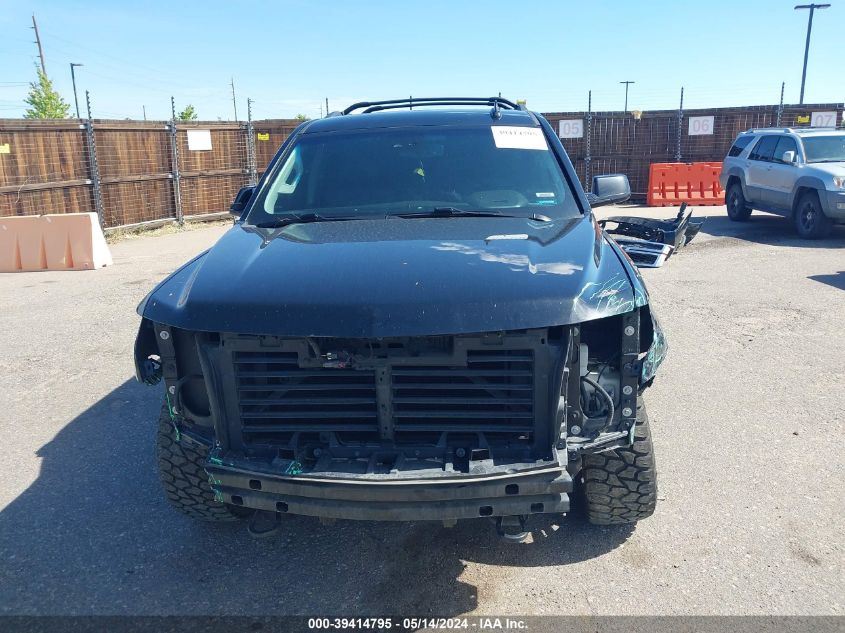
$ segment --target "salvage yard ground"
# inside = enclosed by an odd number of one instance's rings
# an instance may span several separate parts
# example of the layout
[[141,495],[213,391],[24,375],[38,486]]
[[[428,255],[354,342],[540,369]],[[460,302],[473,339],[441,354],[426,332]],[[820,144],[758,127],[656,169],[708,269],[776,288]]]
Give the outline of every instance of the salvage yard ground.
[[[698,208],[696,216],[709,216],[700,235],[662,269],[643,271],[672,348],[648,396],[658,462],[660,499],[656,515],[635,527],[596,528],[577,517],[532,519],[533,542],[518,546],[502,543],[485,520],[461,523],[451,530],[436,524],[321,523],[311,518],[286,518],[283,535],[256,542],[241,525],[219,527],[196,523],[170,510],[160,492],[154,458],[154,429],[162,390],[134,383],[131,350],[138,322],[134,307],[155,283],[184,261],[213,243],[227,229],[221,226],[123,241],[111,246],[115,266],[95,272],[49,272],[0,275],[0,428],[3,439],[0,483],[0,614],[403,614],[844,614],[845,458],[841,449],[845,420],[845,227],[823,242],[798,240],[787,221],[759,212],[745,226],[729,223],[722,208]],[[610,208],[601,214],[674,215],[675,209]]]

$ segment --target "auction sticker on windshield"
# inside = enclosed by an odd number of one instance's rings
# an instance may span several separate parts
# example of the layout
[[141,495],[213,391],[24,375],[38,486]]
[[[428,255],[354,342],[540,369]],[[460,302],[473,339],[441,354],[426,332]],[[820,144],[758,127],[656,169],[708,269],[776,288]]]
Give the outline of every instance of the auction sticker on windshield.
[[491,128],[496,148],[522,149],[541,150],[549,150],[544,136],[540,128],[513,126],[492,126]]

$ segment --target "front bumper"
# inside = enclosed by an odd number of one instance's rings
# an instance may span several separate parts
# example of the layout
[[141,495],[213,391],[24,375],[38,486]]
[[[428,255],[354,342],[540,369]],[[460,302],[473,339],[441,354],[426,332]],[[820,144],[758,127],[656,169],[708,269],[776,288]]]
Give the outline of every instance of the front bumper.
[[574,485],[568,472],[560,467],[492,476],[464,474],[433,479],[345,479],[334,476],[321,478],[313,475],[280,476],[229,465],[208,463],[206,467],[212,486],[219,501],[252,509],[336,519],[391,521],[415,521],[424,520],[451,521],[462,519],[545,513],[565,513],[569,511],[569,495]]
[[823,211],[828,218],[837,222],[845,222],[845,191],[828,191],[824,191],[825,196],[822,196]]

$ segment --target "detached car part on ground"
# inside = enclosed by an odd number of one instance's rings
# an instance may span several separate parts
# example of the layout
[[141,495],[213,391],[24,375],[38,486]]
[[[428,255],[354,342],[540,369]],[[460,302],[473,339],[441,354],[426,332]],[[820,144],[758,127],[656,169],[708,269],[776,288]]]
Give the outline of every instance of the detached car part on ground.
[[[599,225],[608,233],[639,268],[659,268],[674,253],[687,244],[697,235],[705,220],[692,219],[692,210],[687,208],[687,203],[682,203],[675,219],[667,220],[628,216],[615,216],[599,221]],[[615,177],[625,178],[622,174]]]
[[[233,520],[255,511],[272,518],[288,513],[332,519],[437,520],[449,526],[459,519],[493,517],[504,536],[521,539],[530,514],[570,512],[570,495],[581,492],[592,523],[630,523],[651,515],[656,503],[655,465],[647,415],[641,397],[667,352],[666,343],[635,265],[598,225],[560,141],[544,118],[502,98],[413,100],[413,111],[377,112],[411,105],[408,100],[357,104],[344,113],[301,124],[280,149],[258,186],[240,191],[232,209],[241,217],[216,245],[166,278],[138,307],[142,319],[135,347],[138,380],[153,384],[164,378],[165,398],[158,429],[159,467],[167,498],[182,512],[199,519]],[[630,188],[611,177],[604,198],[593,197],[593,206],[627,198]],[[433,104],[457,106],[449,110],[425,108]]]

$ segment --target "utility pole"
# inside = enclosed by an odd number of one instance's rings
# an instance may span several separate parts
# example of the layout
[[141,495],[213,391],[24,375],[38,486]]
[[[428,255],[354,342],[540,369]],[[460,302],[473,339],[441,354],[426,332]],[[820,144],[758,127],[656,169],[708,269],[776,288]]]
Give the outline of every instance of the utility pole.
[[326,109],[325,107],[326,115],[327,116],[328,116],[330,111],[329,110],[329,102],[327,96],[325,99],[325,103]]
[[[41,63],[41,69],[42,73],[47,76],[43,50],[36,20],[34,13],[32,17],[33,28],[35,33],[37,48],[38,46],[39,55]],[[78,113],[78,106],[77,111]]]
[[147,120],[146,115],[145,105],[142,105],[143,116],[143,120],[145,121]]
[[234,83],[233,76],[230,83],[231,85],[233,104],[235,121],[237,122],[238,118],[236,100]]
[[75,103],[77,118],[81,118],[79,108],[75,78],[75,74],[74,67],[84,66],[80,63],[70,63],[70,67],[71,71],[73,88]]
[[805,48],[802,76],[799,104],[803,105],[804,101],[804,93],[809,49],[812,27],[814,11],[817,9],[822,9],[829,8],[831,4],[809,4],[807,5],[798,5],[793,8],[796,10],[809,9],[809,14]]
[[625,101],[624,112],[628,112],[628,95],[629,85],[635,83],[635,81],[620,81],[620,84],[624,84],[625,86]]

